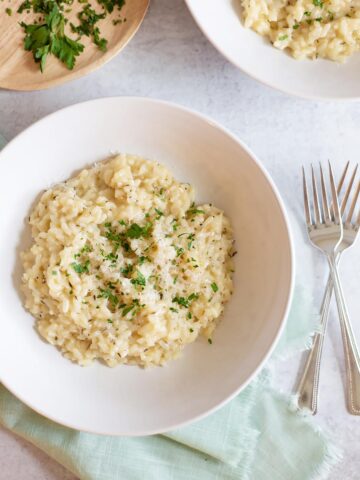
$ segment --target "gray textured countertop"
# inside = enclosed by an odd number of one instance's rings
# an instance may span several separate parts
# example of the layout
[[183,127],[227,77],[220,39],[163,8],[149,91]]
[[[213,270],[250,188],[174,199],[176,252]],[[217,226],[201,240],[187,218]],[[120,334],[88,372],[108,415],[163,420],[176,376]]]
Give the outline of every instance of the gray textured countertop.
[[[299,165],[330,158],[339,170],[347,159],[355,162],[359,159],[360,143],[360,103],[313,102],[289,97],[261,85],[244,75],[220,56],[199,31],[182,0],[152,0],[149,12],[138,34],[120,55],[100,70],[82,79],[48,91],[29,93],[0,92],[0,132],[9,140],[39,118],[67,105],[102,96],[123,95],[140,95],[174,101],[197,110],[212,117],[230,129],[251,147],[272,175],[289,209],[299,211]],[[359,479],[360,459],[358,451],[360,431],[360,418],[346,414],[342,387],[343,367],[342,346],[334,312],[331,319],[329,337],[326,342],[321,382],[321,396],[317,421],[335,438],[337,443],[344,451],[344,461],[329,475],[331,480]],[[0,428],[0,478],[6,480],[74,480],[73,476],[35,447]],[[359,301],[360,275],[357,266],[360,260],[360,246],[343,261],[342,273],[347,278],[345,291],[357,335],[360,342]],[[292,360],[278,366],[279,378],[283,389],[291,389],[301,359],[295,356]],[[326,271],[323,257],[314,254],[318,275],[319,301]]]

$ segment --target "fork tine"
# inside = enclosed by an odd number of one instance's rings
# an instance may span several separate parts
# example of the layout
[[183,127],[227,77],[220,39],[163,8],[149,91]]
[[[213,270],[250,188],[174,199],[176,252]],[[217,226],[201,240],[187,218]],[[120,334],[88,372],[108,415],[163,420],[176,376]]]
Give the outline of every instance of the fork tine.
[[321,186],[322,194],[322,217],[325,222],[330,220],[329,206],[328,203],[326,188],[325,183],[324,176],[321,164],[320,165]]
[[304,202],[304,206],[306,221],[307,225],[309,226],[313,224],[312,221],[311,217],[309,201],[308,196],[308,192],[304,167],[302,167],[303,181],[303,188]]
[[311,164],[312,180],[312,186],[314,203],[315,219],[316,223],[320,223],[321,221],[321,219],[319,207],[319,202],[317,189],[314,171],[313,167]]
[[[348,161],[345,166],[340,179],[337,186],[337,193],[339,199],[339,197],[345,180],[350,162]],[[332,203],[330,205],[330,214],[333,218],[334,216],[334,211]]]
[[348,214],[346,219],[346,223],[350,223],[352,219],[356,205],[359,196],[360,190],[360,182],[359,180],[358,184],[353,200],[350,206]]
[[341,211],[341,216],[343,215],[348,201],[349,197],[355,178],[358,167],[358,164],[357,164],[354,169],[353,173],[351,177],[350,182],[342,200],[341,204],[340,213]]
[[337,192],[336,189],[333,173],[330,161],[328,163],[329,169],[330,183],[331,187],[332,201],[334,213],[335,222],[340,223],[341,220],[340,211]]
[[348,169],[350,163],[349,160],[346,164],[340,179],[338,183],[337,190],[337,194],[340,195],[343,185]]

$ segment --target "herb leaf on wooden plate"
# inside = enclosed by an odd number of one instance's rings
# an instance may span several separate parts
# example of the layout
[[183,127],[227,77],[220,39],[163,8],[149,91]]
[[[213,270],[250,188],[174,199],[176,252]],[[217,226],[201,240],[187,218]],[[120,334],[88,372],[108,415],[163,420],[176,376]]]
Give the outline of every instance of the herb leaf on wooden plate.
[[43,24],[27,24],[20,22],[25,31],[24,48],[28,51],[32,51],[35,62],[40,62],[40,68],[43,73],[45,67],[48,54],[53,54],[58,58],[71,70],[74,66],[76,57],[83,51],[84,47],[80,42],[71,39],[64,34],[65,20],[63,15],[59,10],[58,5],[54,2],[48,2],[46,9],[51,7],[51,9],[45,16]]
[[88,4],[86,4],[83,9],[78,15],[80,21],[80,25],[78,27],[71,23],[71,28],[74,33],[78,33],[80,36],[83,35],[91,37],[95,45],[97,45],[100,50],[106,51],[108,42],[105,38],[101,38],[100,34],[100,30],[98,26],[95,26],[98,22],[106,17],[106,13],[98,13]]
[[[74,0],[24,0],[16,12],[19,14],[31,12],[44,15],[32,24],[20,23],[25,32],[24,49],[32,52],[35,62],[40,63],[40,71],[44,71],[48,55],[54,55],[65,64],[68,69],[73,69],[77,58],[84,50],[84,46],[80,41],[82,36],[90,37],[95,45],[104,53],[107,49],[108,40],[102,37],[98,23],[102,20],[117,7],[119,12],[125,4],[125,0],[97,0],[103,11],[97,13],[86,0],[77,0],[80,4],[85,3],[81,11],[76,14],[80,24],[69,23],[72,32],[78,34],[78,39],[71,39],[65,32],[65,27],[69,20],[66,15],[74,5]],[[120,17],[112,22],[115,25],[124,21]]]

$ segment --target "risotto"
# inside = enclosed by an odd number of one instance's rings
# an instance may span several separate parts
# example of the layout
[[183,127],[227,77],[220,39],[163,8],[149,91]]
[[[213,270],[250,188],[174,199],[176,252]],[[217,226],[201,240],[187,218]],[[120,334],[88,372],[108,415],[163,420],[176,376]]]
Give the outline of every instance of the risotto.
[[83,366],[98,358],[112,367],[120,363],[136,364],[141,366],[160,365],[178,356],[186,344],[194,342],[200,334],[211,344],[211,337],[224,307],[232,292],[232,268],[233,242],[231,226],[223,212],[211,204],[195,205],[193,188],[189,184],[177,182],[166,168],[157,163],[130,155],[120,155],[82,171],[77,176],[46,191],[34,209],[29,219],[32,230],[33,243],[30,249],[22,254],[24,268],[23,285],[26,298],[26,307],[36,319],[36,327],[41,336],[59,349],[67,358]]
[[314,59],[320,57],[342,62],[347,57],[360,49],[360,0],[354,0],[255,0],[241,0],[245,26],[268,38],[275,47],[287,51],[297,59],[309,58]]

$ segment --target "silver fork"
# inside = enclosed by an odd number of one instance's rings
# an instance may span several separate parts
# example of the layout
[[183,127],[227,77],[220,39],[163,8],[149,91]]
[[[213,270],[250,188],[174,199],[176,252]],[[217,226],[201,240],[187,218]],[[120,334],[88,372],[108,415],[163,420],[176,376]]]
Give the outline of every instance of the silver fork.
[[[317,410],[319,381],[322,351],[324,337],[326,333],[330,302],[333,291],[333,286],[330,274],[329,276],[320,311],[320,331],[315,334],[312,347],[308,355],[300,381],[297,389],[298,403],[299,407],[308,409],[314,415]],[[345,215],[346,208],[355,179],[358,165],[354,169],[348,185],[341,202],[340,212],[343,220],[343,239],[338,247],[337,262],[338,264],[342,252],[353,244],[359,230],[357,221],[354,223],[352,218],[356,203],[359,187],[354,197],[348,213]],[[337,187],[337,194],[340,195],[347,173],[349,166],[349,161],[345,167]],[[315,180],[314,175],[312,170],[312,183],[314,186]]]
[[331,167],[329,162],[329,171],[332,200],[330,209],[323,172],[321,166],[320,167],[322,201],[320,205],[317,190],[317,184],[313,168],[312,170],[313,212],[310,206],[305,174],[303,168],[303,178],[305,213],[309,236],[312,243],[323,251],[327,257],[330,268],[330,276],[321,309],[321,324],[322,330],[314,337],[314,344],[306,363],[304,372],[298,388],[299,400],[299,406],[308,408],[314,414],[317,409],[317,403],[320,362],[324,335],[326,328],[333,283],[335,291],[344,346],[347,376],[347,394],[348,408],[351,414],[360,415],[360,358],[349,319],[337,270],[337,264],[343,251],[353,244],[359,230],[360,213],[354,223],[353,218],[360,189],[360,182],[343,223],[342,220],[355,178],[356,172],[355,168],[342,202],[340,211],[338,200],[338,194],[342,187],[348,167],[347,165],[338,186],[338,193],[336,190]]

